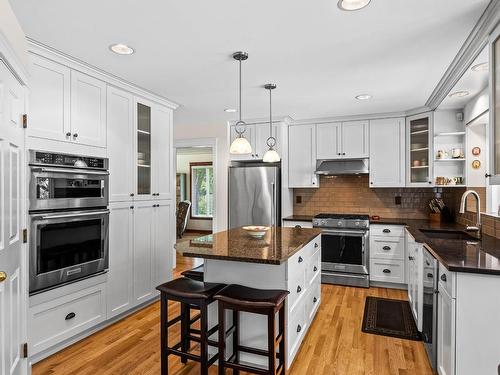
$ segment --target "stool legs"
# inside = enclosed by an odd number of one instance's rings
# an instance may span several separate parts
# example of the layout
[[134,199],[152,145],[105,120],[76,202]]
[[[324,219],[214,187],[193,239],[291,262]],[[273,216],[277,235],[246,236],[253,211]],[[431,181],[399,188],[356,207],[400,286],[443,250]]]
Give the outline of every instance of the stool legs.
[[267,314],[268,326],[268,353],[269,351],[268,360],[268,368],[269,374],[276,375],[276,337],[275,339],[276,333],[276,316],[274,310]]
[[167,350],[168,346],[168,301],[166,296],[162,295],[161,298],[161,375],[168,375],[168,354]]
[[219,326],[218,337],[218,350],[219,354],[218,363],[218,375],[225,375],[225,361],[226,357],[225,348],[226,331],[225,326],[225,310],[223,304],[219,302],[218,309],[218,322]]
[[200,306],[201,319],[200,320],[200,331],[201,329],[200,337],[201,341],[200,346],[200,351],[201,375],[208,375],[208,339],[207,335],[208,329],[208,309],[206,304],[202,303]]
[[279,362],[283,369],[281,373],[284,374],[286,370],[286,351],[285,347],[286,337],[286,317],[284,305],[283,303],[279,311],[279,331],[282,336],[281,335],[281,340],[279,344],[279,352],[278,356]]
[[[233,354],[235,362],[238,363],[239,361],[239,348],[238,350],[239,344],[239,311],[235,310],[233,310],[233,324],[234,328],[233,339]],[[233,369],[233,375],[239,375],[239,370],[235,369]]]
[[[187,352],[189,348],[190,344],[190,340],[187,338],[190,333],[190,308],[188,304],[181,303],[181,342],[182,340],[181,349],[183,352]],[[181,359],[181,363],[187,363],[187,359],[184,355]]]

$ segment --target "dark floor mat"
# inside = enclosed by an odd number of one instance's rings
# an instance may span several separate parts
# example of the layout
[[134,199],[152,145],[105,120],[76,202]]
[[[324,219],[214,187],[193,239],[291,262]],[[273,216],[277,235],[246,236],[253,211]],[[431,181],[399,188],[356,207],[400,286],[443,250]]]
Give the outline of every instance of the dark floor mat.
[[375,297],[367,297],[365,301],[365,307],[362,328],[362,332],[411,340],[420,341],[421,337],[413,318],[410,305],[408,301],[381,298]]

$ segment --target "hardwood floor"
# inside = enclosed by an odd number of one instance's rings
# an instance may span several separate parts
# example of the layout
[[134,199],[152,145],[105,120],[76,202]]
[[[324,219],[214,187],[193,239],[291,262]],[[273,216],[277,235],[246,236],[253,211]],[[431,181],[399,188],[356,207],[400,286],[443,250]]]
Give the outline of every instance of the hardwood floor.
[[[388,375],[432,375],[423,344],[419,342],[362,333],[361,328],[365,297],[372,296],[400,299],[406,299],[405,291],[377,288],[363,289],[329,285],[324,284],[322,288],[322,303],[315,319],[289,372],[293,375],[355,375],[359,374]],[[159,338],[160,334],[159,319],[159,303],[157,302],[42,361],[33,366],[33,375],[123,375],[127,374],[156,375],[160,373]],[[183,365],[178,357],[170,356],[170,375],[199,375],[199,365],[193,362]],[[202,261],[179,257],[174,274],[177,275],[184,270],[195,266]],[[172,344],[179,341],[179,325],[175,325],[168,331],[174,334],[168,339]],[[168,306],[171,317],[179,315],[179,306],[173,303]],[[217,374],[216,366],[211,366],[210,375]]]

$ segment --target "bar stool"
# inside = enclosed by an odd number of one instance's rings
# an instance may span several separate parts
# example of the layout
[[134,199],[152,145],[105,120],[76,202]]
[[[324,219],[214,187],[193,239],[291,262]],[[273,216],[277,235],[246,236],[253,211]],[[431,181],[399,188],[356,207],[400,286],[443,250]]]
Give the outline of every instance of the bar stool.
[[[218,353],[209,359],[208,356],[208,345],[217,347],[217,342],[208,338],[218,330],[218,324],[208,330],[208,305],[214,301],[214,295],[226,286],[225,284],[211,283],[205,283],[183,277],[170,281],[155,288],[161,292],[161,375],[168,375],[168,355],[176,355],[181,357],[181,362],[186,363],[188,359],[199,362],[201,367],[200,375],[207,375],[209,366],[213,364],[218,358]],[[181,338],[180,342],[171,347],[168,346],[168,328],[181,321]],[[176,301],[181,303],[181,314],[169,321],[168,318],[168,301]],[[191,340],[200,343],[200,356],[190,353]],[[190,313],[191,308],[199,309],[200,313],[192,319]],[[200,329],[198,330],[190,327],[198,320],[200,320]],[[199,336],[192,335],[197,333]]]
[[[224,375],[226,368],[233,369],[233,374],[238,375],[240,370],[261,375],[274,375],[285,374],[286,370],[285,348],[286,336],[285,300],[289,292],[285,290],[268,290],[251,288],[235,284],[231,284],[217,293],[214,297],[218,302],[219,350],[219,375]],[[268,350],[264,350],[240,345],[239,340],[239,312],[248,312],[267,316],[268,326],[267,330],[268,338]],[[268,357],[268,370],[263,369],[248,365],[239,363],[239,352],[244,352]],[[225,352],[226,346],[226,338],[233,333],[233,354],[226,360]],[[225,309],[233,310],[233,326],[225,331]],[[279,311],[279,318],[278,335],[275,337],[276,327],[276,315]],[[276,363],[276,357],[280,361],[277,367]],[[275,352],[279,348],[278,354]]]
[[204,279],[204,271],[203,264],[201,265],[196,267],[190,270],[183,271],[181,274],[183,276],[197,281],[201,281],[201,283]]

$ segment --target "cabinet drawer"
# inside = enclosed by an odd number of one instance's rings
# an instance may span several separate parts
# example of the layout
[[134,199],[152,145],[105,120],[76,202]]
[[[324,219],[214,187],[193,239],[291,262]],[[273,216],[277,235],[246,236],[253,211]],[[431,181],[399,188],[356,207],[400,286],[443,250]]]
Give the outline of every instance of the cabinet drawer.
[[307,265],[306,274],[306,283],[312,284],[315,280],[320,278],[321,266],[321,252],[322,251],[318,250],[311,256]]
[[302,273],[296,275],[292,279],[288,281],[288,289],[290,293],[288,299],[289,307],[292,311],[297,308],[297,305],[301,303],[301,300],[304,294],[306,293],[307,289],[305,281],[305,270],[303,270]]
[[290,280],[295,278],[296,276],[305,272],[310,256],[312,253],[312,248],[310,243],[308,245],[295,254],[288,260],[287,265],[287,279]]
[[312,221],[295,221],[283,220],[283,225],[284,227],[288,227],[307,228],[313,228]]
[[440,263],[439,266],[439,283],[447,292],[452,298],[456,298],[456,275],[455,273],[448,270],[445,266]]
[[404,283],[404,260],[390,260],[390,261],[375,259],[370,259],[370,280],[383,282],[398,283]]
[[370,257],[374,258],[383,259],[394,259],[403,260],[405,253],[405,243],[404,238],[395,238],[397,237],[389,238],[390,237],[385,238],[371,237],[370,240]]
[[48,348],[81,332],[105,320],[105,284],[100,284],[91,288],[85,289],[70,295],[59,298],[36,306],[30,309],[30,331],[31,354],[35,354]]
[[310,287],[306,299],[306,318],[309,325],[312,322],[314,315],[320,303],[321,297],[321,288],[320,279],[318,276],[315,280]]
[[288,319],[288,329],[287,333],[288,337],[287,341],[288,343],[288,363],[291,363],[299,348],[306,328],[305,315],[305,306],[301,303],[295,311],[290,313]]
[[404,228],[406,228],[402,225],[389,225],[377,224],[374,224],[370,225],[370,234],[371,236],[394,237],[403,237],[404,235]]

